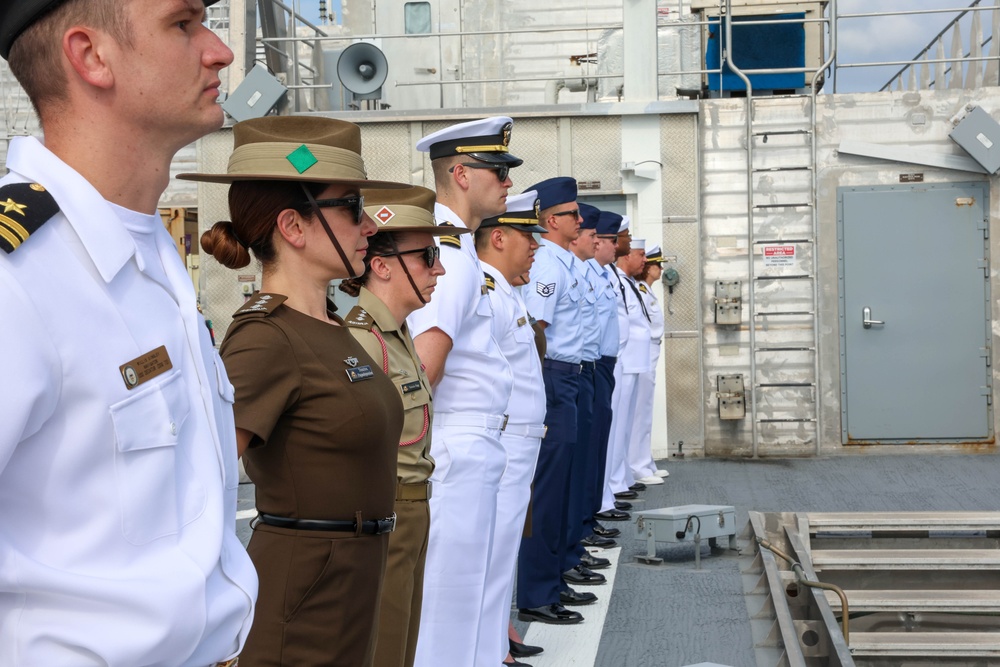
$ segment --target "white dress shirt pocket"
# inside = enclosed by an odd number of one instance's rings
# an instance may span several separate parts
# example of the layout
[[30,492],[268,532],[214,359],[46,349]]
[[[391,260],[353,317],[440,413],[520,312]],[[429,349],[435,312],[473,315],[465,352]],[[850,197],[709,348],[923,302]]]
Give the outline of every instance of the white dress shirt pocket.
[[145,544],[155,539],[177,533],[183,524],[186,507],[181,507],[178,489],[179,465],[187,465],[178,449],[179,435],[189,412],[189,405],[179,370],[175,370],[164,379],[141,388],[133,395],[111,406],[111,413],[117,444],[115,471],[122,516],[122,527],[125,538],[132,544]]

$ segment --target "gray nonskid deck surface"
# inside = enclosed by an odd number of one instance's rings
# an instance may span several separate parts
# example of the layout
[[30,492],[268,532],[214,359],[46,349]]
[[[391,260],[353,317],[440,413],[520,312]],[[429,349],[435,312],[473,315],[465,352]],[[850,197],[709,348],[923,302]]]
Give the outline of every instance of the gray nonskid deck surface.
[[[634,504],[637,510],[688,504],[733,505],[737,512],[737,525],[741,530],[748,520],[748,511],[907,511],[996,510],[1000,504],[997,487],[1000,483],[1000,460],[993,454],[943,455],[860,455],[831,458],[739,460],[699,459],[662,461],[671,472],[664,485],[649,487]],[[610,525],[623,529],[621,559],[595,667],[678,667],[705,661],[740,667],[754,667],[756,663],[740,571],[745,561],[734,555],[711,556],[706,544],[702,551],[702,571],[695,571],[692,545],[660,546],[657,554],[666,560],[660,567],[636,563],[635,556],[645,552],[645,542],[633,539],[634,525],[628,521]],[[240,488],[240,510],[253,508],[251,484]],[[249,537],[248,520],[238,521],[238,532],[245,543]],[[608,595],[601,587],[590,587],[597,595]],[[515,623],[523,631],[526,624]]]

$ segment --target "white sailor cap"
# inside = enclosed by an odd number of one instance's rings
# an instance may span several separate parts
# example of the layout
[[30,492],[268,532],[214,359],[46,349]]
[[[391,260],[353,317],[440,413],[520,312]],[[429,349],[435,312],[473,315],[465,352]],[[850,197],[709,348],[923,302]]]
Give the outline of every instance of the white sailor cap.
[[639,239],[633,238],[631,241],[631,250],[645,250],[645,246],[646,242],[645,239]]
[[620,234],[624,232],[630,232],[630,219],[628,215],[622,215],[622,221],[618,233]]
[[506,202],[506,212],[497,216],[484,219],[480,225],[480,229],[505,225],[526,232],[548,233],[547,229],[538,224],[540,209],[540,200],[536,191],[532,190],[518,195],[508,195]]
[[478,161],[515,167],[523,164],[522,160],[510,154],[508,148],[511,136],[513,120],[506,116],[496,116],[483,119],[457,124],[423,137],[416,145],[417,151],[429,153],[432,160],[457,155],[466,155]]

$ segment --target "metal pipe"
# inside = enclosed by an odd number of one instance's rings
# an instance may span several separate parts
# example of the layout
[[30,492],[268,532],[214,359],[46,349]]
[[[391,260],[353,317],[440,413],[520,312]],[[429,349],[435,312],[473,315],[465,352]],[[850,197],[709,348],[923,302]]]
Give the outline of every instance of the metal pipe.
[[[754,274],[754,252],[753,177],[753,138],[752,134],[753,112],[752,84],[749,78],[734,62],[732,56],[732,0],[725,0],[725,46],[723,53],[727,65],[746,85],[746,117],[745,121],[747,160],[747,206],[748,250],[748,293],[749,297],[748,304],[750,315],[754,313],[755,301]],[[758,458],[758,446],[756,374],[755,341],[756,343],[755,320],[751,316],[749,320],[751,422],[752,458]]]
[[760,536],[756,536],[755,538],[760,547],[764,548],[786,561],[791,567],[796,576],[797,581],[807,587],[833,591],[837,594],[841,601],[842,607],[842,631],[845,641],[849,646],[849,610],[847,597],[843,589],[833,584],[811,580],[807,578],[800,563],[771,543]]
[[821,455],[823,429],[822,410],[823,406],[820,377],[820,327],[819,248],[818,244],[819,224],[817,207],[818,197],[818,175],[817,171],[818,159],[817,106],[817,85],[819,78],[832,64],[836,58],[837,50],[837,0],[830,0],[829,8],[830,54],[821,67],[815,73],[810,84],[811,110],[811,207],[813,250],[813,291],[814,315],[812,319],[814,342],[815,420],[815,456]]
[[[572,27],[568,26],[556,27],[538,27],[522,29],[437,32],[413,34],[366,34],[356,35],[352,34],[336,35],[329,35],[324,33],[322,37],[308,37],[312,41],[351,40],[378,39],[406,39],[434,37],[480,36],[513,34],[582,32],[598,30],[620,29],[624,26],[620,23],[601,26],[592,26]],[[303,40],[307,38],[297,37],[273,37],[261,39],[265,42],[277,42]]]

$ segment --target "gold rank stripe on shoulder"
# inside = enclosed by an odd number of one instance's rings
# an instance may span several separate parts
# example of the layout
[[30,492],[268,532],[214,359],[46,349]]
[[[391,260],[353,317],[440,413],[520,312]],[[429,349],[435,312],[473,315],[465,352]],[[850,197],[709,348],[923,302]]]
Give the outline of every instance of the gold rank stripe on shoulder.
[[648,293],[648,289],[644,283],[639,283],[639,288],[642,293]]
[[496,286],[495,279],[488,273],[484,272],[485,284],[488,290],[495,290]]
[[59,211],[59,207],[52,195],[41,185],[36,183],[16,183],[0,187],[0,206],[3,210],[0,214],[0,247],[5,253],[10,254],[26,241],[30,235],[36,231]]
[[444,235],[439,237],[441,245],[461,249],[461,243],[460,239],[456,236],[452,235]]
[[357,328],[362,328],[370,330],[374,325],[374,318],[364,309],[359,306],[355,306],[350,312],[344,322],[345,326]]

